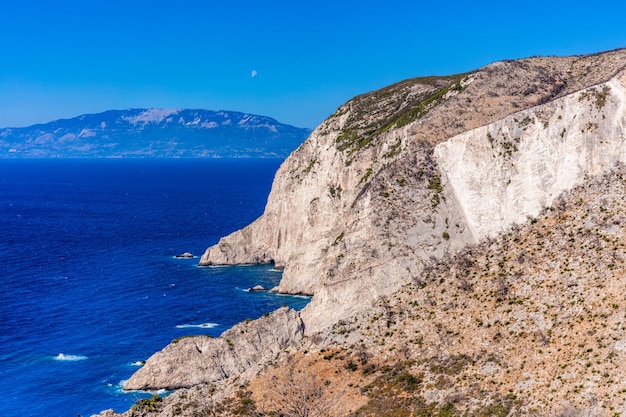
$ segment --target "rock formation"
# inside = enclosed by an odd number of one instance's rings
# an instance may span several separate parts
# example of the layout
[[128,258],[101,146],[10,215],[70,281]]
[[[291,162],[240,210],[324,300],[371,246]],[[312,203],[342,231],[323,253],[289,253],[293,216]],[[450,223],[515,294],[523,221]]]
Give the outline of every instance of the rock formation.
[[388,295],[422,272],[424,260],[441,257],[538,214],[560,193],[580,183],[586,176],[604,172],[625,159],[624,147],[626,50],[619,50],[597,55],[562,58],[549,57],[497,62],[470,73],[447,77],[428,77],[409,80],[351,99],[313,132],[309,139],[284,162],[277,173],[264,215],[252,224],[224,238],[204,253],[199,265],[262,263],[273,262],[285,269],[278,291],[286,293],[303,293],[315,296],[302,313],[306,333],[311,335]]
[[240,376],[258,371],[258,367],[273,359],[282,350],[299,342],[303,336],[303,325],[296,311],[284,307],[255,321],[245,321],[224,332],[218,339],[207,336],[184,337],[176,340],[165,348],[148,359],[143,367],[139,369],[125,385],[126,390],[175,389],[218,381],[233,375]]
[[[399,401],[435,413],[435,404],[461,404],[481,415],[505,415],[512,410],[563,412],[569,404],[602,415],[599,397],[614,411],[623,406],[621,387],[610,384],[626,375],[616,364],[626,345],[618,333],[624,329],[616,311],[624,311],[616,282],[624,269],[623,215],[619,204],[626,196],[620,164],[626,163],[626,49],[594,55],[561,58],[547,57],[498,62],[467,74],[412,79],[355,98],[339,108],[279,167],[264,214],[249,226],[223,238],[203,255],[199,265],[273,263],[284,271],[278,292],[313,294],[312,302],[299,314],[285,309],[257,321],[238,325],[217,339],[185,338],[154,355],[125,387],[130,389],[184,387],[221,380],[233,375],[250,378],[289,346],[305,355],[313,348],[328,362],[334,357],[321,349],[340,346],[342,365],[336,372],[352,371],[370,360],[381,365],[376,374],[361,372],[365,383],[397,388]],[[377,414],[375,392],[363,415]],[[556,202],[562,208],[550,217],[541,212]],[[168,411],[185,401],[182,394],[169,400]],[[607,316],[610,320],[609,330],[598,330]],[[576,344],[582,336],[592,348]],[[613,198],[600,201],[604,192],[610,192]],[[589,191],[581,186],[596,178]],[[594,250],[591,260],[585,258],[587,250]],[[400,365],[389,372],[392,359]],[[573,362],[572,371],[560,372]],[[562,196],[575,189],[569,200]],[[593,200],[584,210],[585,198]],[[594,261],[602,270],[594,272]]]

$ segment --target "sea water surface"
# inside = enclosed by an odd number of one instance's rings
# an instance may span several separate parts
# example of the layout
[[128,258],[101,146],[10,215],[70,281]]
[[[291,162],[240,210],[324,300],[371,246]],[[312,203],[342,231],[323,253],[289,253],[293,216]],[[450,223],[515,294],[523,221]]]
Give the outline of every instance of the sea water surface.
[[87,416],[109,408],[122,412],[149,393],[124,393],[121,387],[143,361],[177,337],[194,334],[217,335],[241,320],[258,317],[285,304],[300,310],[309,299],[244,291],[257,284],[270,288],[278,283],[281,275],[269,266],[212,268],[197,268],[198,259],[174,259],[175,255],[188,251],[198,256],[222,236],[250,223],[262,213],[279,160],[124,159],[116,160],[6,160],[0,161],[0,416]]

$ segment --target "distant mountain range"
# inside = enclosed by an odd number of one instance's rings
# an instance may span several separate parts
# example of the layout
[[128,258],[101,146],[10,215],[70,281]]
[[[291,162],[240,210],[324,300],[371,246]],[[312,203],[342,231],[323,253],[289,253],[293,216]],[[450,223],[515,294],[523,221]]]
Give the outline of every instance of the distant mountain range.
[[231,111],[214,111],[198,109],[154,109],[141,109],[112,110],[96,114],[88,114],[69,119],[63,119],[22,128],[0,128],[0,157],[219,157],[228,158],[251,157],[285,157],[303,142],[310,133],[311,129],[292,127],[268,117]]

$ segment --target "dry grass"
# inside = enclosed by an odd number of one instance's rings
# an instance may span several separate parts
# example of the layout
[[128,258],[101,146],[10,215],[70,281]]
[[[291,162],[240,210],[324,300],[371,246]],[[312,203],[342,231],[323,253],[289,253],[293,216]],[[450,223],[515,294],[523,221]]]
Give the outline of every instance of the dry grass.
[[563,411],[567,406],[579,409],[599,407],[609,415],[621,408],[626,400],[626,340],[623,335],[626,328],[626,205],[626,187],[622,171],[618,170],[588,183],[560,199],[554,207],[538,218],[498,238],[468,249],[454,258],[431,266],[423,276],[415,277],[415,283],[384,302],[371,312],[354,318],[351,322],[349,341],[342,341],[337,331],[333,339],[342,345],[356,341],[366,347],[370,355],[387,362],[414,361],[406,370],[414,375],[422,375],[424,403],[452,404],[461,411],[472,415],[507,398],[516,398],[509,411],[550,415]]

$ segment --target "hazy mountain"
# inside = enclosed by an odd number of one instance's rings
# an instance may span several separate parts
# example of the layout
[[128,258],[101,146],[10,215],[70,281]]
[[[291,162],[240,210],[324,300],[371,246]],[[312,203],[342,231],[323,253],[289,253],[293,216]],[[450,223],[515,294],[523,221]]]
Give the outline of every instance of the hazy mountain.
[[63,119],[22,128],[0,128],[0,157],[285,157],[299,145],[312,130],[286,125],[268,117],[229,111],[214,111],[198,109],[128,109],[124,110],[112,110],[96,114],[88,114],[69,119]]

